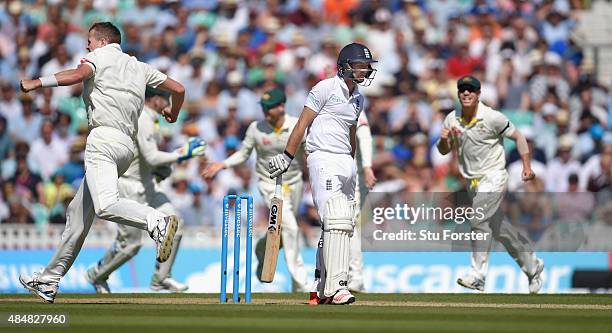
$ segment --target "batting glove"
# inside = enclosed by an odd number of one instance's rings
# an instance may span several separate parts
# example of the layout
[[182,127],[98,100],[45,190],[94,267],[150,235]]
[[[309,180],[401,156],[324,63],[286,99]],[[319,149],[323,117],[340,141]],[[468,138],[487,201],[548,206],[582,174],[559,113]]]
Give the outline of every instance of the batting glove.
[[287,171],[294,157],[286,151],[282,154],[279,154],[270,159],[269,164],[269,168],[270,178],[275,178]]
[[185,145],[183,149],[183,155],[178,158],[178,162],[182,162],[196,156],[201,156],[205,155],[205,150],[207,145],[206,141],[198,137],[191,137]]

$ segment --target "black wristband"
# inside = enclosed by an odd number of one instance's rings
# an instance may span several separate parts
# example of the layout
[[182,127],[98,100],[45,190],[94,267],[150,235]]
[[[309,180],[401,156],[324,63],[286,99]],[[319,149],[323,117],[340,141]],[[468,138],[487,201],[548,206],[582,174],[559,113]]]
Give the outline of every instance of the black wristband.
[[294,156],[290,154],[287,150],[284,150],[284,154],[290,158],[290,160],[293,160],[294,158]]

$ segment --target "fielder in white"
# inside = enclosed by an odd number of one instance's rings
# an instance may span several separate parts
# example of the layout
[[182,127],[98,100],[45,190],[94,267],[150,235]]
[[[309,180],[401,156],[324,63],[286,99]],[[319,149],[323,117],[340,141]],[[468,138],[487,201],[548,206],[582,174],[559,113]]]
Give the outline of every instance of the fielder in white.
[[354,158],[356,147],[356,135],[357,121],[364,108],[364,98],[357,87],[358,84],[368,85],[376,74],[370,65],[375,62],[368,47],[357,43],[351,43],[343,48],[338,57],[338,72],[336,76],[321,81],[315,85],[309,93],[305,106],[291,135],[283,154],[278,154],[269,161],[270,178],[275,178],[288,170],[307,129],[306,148],[308,155],[307,160],[314,204],[322,221],[323,230],[321,284],[319,294],[322,302],[334,304],[348,304],[354,302],[355,298],[348,289],[348,280],[350,248],[350,238],[354,232],[356,203],[354,199],[356,184],[356,165]]
[[[145,94],[145,101],[144,108],[138,120],[137,149],[135,157],[127,171],[119,178],[118,187],[120,197],[134,200],[140,203],[148,205],[167,215],[178,215],[167,196],[157,188],[156,178],[161,179],[169,176],[171,163],[184,161],[193,157],[204,155],[206,144],[201,138],[190,138],[186,145],[173,152],[165,152],[158,150],[158,144],[161,140],[161,135],[159,129],[159,115],[169,107],[169,94],[157,89],[148,88]],[[137,254],[142,245],[142,230],[124,225],[119,224],[115,242],[100,261],[86,273],[86,277],[98,293],[111,293],[107,281],[111,273]],[[163,263],[158,263],[150,285],[151,289],[158,291],[182,292],[188,289],[187,285],[178,282],[171,277],[171,270],[174,263],[182,236],[182,219],[178,226],[170,258]]]
[[84,82],[83,97],[87,109],[89,129],[84,159],[86,174],[74,198],[68,206],[66,226],[55,254],[45,268],[32,276],[20,275],[20,281],[23,286],[47,302],[53,302],[57,293],[59,282],[72,265],[81,248],[95,217],[146,230],[157,245],[157,260],[162,263],[170,257],[175,233],[178,227],[178,216],[167,214],[132,200],[119,197],[118,179],[127,170],[133,159],[137,149],[135,144],[139,116],[143,107],[146,86],[157,87],[172,93],[172,108],[162,112],[168,122],[176,122],[184,97],[183,86],[150,66],[122,52],[120,47],[121,37],[119,30],[109,22],[93,24],[88,33],[88,53],[76,69],[59,72],[53,75],[33,80],[22,80],[21,90],[27,92],[43,87],[67,86]]
[[[262,95],[260,103],[265,114],[265,120],[252,122],[248,128],[240,149],[223,161],[213,163],[204,170],[203,177],[213,178],[220,170],[234,167],[246,162],[254,148],[257,154],[256,171],[259,180],[258,185],[259,190],[266,203],[269,205],[275,191],[275,181],[270,179],[267,167],[269,159],[282,152],[287,144],[290,134],[297,123],[298,119],[285,114],[284,105],[287,98],[281,89],[272,89]],[[297,221],[297,215],[303,192],[302,167],[303,163],[303,152],[299,151],[296,156],[297,162],[292,164],[283,177],[283,218],[281,232],[282,241],[281,245],[284,249],[286,263],[292,278],[292,291],[297,292],[307,292],[307,277],[299,245],[299,229]],[[265,253],[265,236],[257,243],[256,252],[259,262],[257,274],[260,279],[263,266],[263,257]]]
[[503,142],[504,137],[515,140],[523,163],[522,180],[527,181],[534,179],[535,175],[531,168],[529,149],[525,138],[503,114],[479,102],[481,83],[471,75],[458,79],[457,86],[461,109],[449,113],[445,119],[437,147],[441,154],[447,154],[453,149],[457,150],[460,172],[469,182],[468,192],[473,201],[473,209],[484,209],[484,218],[471,220],[471,227],[473,231],[486,234],[485,240],[472,242],[471,274],[457,280],[458,284],[467,288],[484,291],[490,247],[494,238],[502,243],[529,279],[529,292],[536,293],[543,287],[541,274],[544,268],[543,260],[537,258],[530,245],[504,218],[499,208],[507,186],[508,174],[504,167],[506,163]]

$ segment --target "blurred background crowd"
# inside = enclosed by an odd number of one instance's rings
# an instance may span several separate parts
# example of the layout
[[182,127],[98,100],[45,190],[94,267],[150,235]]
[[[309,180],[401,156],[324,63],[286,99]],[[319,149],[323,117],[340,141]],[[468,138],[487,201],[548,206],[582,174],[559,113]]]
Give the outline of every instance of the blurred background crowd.
[[[527,137],[532,148],[537,181],[525,186],[520,180],[520,162],[515,148],[506,141],[511,191],[554,192],[610,192],[612,175],[612,107],[611,80],[598,75],[598,65],[607,59],[594,58],[584,45],[589,23],[581,21],[580,13],[598,12],[611,16],[612,8],[604,1],[558,0],[435,0],[421,1],[381,0],[194,0],[174,1],[152,0],[9,0],[0,5],[0,220],[4,223],[63,223],[64,211],[83,175],[83,151],[88,126],[80,86],[49,88],[25,95],[18,90],[19,79],[36,77],[75,67],[86,52],[86,37],[89,26],[96,21],[111,21],[122,30],[122,49],[180,81],[186,88],[186,99],[180,120],[175,124],[161,124],[165,139],[161,149],[170,150],[182,145],[188,136],[201,136],[209,142],[208,160],[220,161],[238,148],[249,122],[264,118],[258,102],[262,92],[278,85],[287,93],[286,113],[298,117],[310,88],[320,80],[335,74],[337,54],[342,46],[355,40],[367,45],[379,61],[373,85],[362,89],[367,98],[366,111],[374,138],[374,170],[379,182],[376,191],[458,191],[466,185],[458,173],[456,155],[439,156],[434,147],[444,116],[456,106],[456,79],[470,73],[482,80],[482,102],[505,113]],[[198,175],[207,163],[204,159],[178,165],[163,186],[188,225],[220,225],[221,200],[228,192],[250,192],[258,198],[252,159],[245,166],[220,172],[214,180],[204,180]],[[306,226],[318,223],[307,186],[300,215]],[[266,209],[256,209],[261,221],[265,222]],[[585,38],[578,27],[587,25]],[[612,44],[609,34],[603,38]]]

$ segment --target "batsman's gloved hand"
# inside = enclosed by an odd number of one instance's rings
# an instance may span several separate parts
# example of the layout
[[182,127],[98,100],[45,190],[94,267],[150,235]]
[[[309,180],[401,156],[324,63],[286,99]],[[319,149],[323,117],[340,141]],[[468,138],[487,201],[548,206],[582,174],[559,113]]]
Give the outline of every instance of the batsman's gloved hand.
[[157,182],[160,182],[170,176],[172,169],[169,165],[163,165],[161,166],[155,167],[153,170],[153,174]]
[[278,154],[269,160],[269,168],[270,178],[275,178],[280,175],[287,171],[294,157],[286,151],[282,154]]
[[197,156],[205,156],[205,150],[207,145],[206,141],[198,137],[191,137],[188,141],[183,148],[183,153],[178,159],[179,163],[194,157]]

